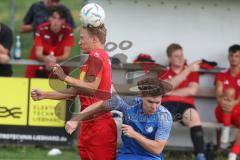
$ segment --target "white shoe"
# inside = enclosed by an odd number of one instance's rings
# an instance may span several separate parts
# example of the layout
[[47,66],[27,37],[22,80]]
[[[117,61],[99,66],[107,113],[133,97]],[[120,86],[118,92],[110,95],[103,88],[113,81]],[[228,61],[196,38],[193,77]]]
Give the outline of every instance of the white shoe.
[[222,129],[221,140],[220,138],[221,142],[221,143],[226,144],[229,142],[230,126],[227,127],[223,127]]
[[229,153],[228,160],[237,160],[237,155],[234,153]]

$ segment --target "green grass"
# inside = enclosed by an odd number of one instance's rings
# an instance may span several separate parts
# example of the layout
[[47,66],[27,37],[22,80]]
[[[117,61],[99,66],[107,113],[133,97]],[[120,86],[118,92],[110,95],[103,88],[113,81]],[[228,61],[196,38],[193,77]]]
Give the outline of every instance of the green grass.
[[72,149],[61,149],[62,153],[61,155],[55,156],[48,156],[47,154],[50,149],[43,148],[29,147],[30,146],[24,147],[20,147],[13,146],[9,147],[1,147],[0,150],[0,160],[79,160],[79,157],[77,151]]
[[[44,148],[39,148],[27,146],[24,147],[16,146],[0,147],[0,160],[79,160],[77,149],[75,144],[74,149],[61,149],[62,153],[61,155],[55,156],[48,156],[47,154],[50,149]],[[186,152],[168,151],[164,151],[164,156],[166,160],[194,160],[195,158],[192,152]],[[215,160],[226,160],[227,158],[227,153],[225,150],[224,154],[220,154],[216,155]]]
[[[33,3],[38,1],[40,0],[16,0],[15,21],[13,20],[14,18],[13,13],[14,13],[12,9],[14,8],[12,2],[12,0],[1,0],[0,7],[0,16],[1,14],[0,22],[2,22],[10,26],[14,25],[15,36],[18,35],[22,36],[21,37],[22,48],[22,59],[27,59],[29,56],[30,52],[33,42],[33,33],[20,33],[20,27],[23,19],[28,9],[31,5]],[[71,11],[76,24],[76,26],[80,26],[80,23],[78,15],[79,9],[80,9],[82,5],[82,1],[80,0],[61,0],[61,3],[68,7]],[[13,66],[14,77],[24,77],[25,71],[25,66],[21,65],[17,65],[19,66]],[[75,45],[72,52],[72,56],[78,55],[80,52],[79,46],[78,48],[77,43],[79,40],[79,28],[76,28],[74,32],[75,36]],[[12,49],[13,51],[14,49],[14,44]]]

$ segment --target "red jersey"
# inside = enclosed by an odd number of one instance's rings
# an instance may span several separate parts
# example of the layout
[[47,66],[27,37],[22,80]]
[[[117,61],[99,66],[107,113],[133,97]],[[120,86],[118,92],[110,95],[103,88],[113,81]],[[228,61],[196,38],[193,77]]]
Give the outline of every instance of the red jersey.
[[230,70],[228,70],[224,72],[217,73],[215,77],[215,82],[217,81],[221,81],[223,84],[223,90],[224,92],[227,88],[231,87],[234,88],[237,94],[236,93],[236,97],[238,97],[240,92],[240,72],[234,77],[230,74]]
[[[54,53],[54,56],[58,57],[63,55],[64,49],[64,47],[70,46],[70,47],[74,46],[74,35],[72,30],[71,27],[66,24],[62,25],[60,32],[56,33],[55,33],[50,30],[50,26],[49,22],[48,22],[41,24],[37,29],[36,34],[35,32],[34,44],[31,50],[30,59],[34,60],[37,59],[36,56],[35,49],[36,51],[36,46],[42,46],[43,48],[43,55],[49,55],[51,52]],[[28,67],[27,65],[26,77],[32,78],[30,77],[35,77],[35,73],[39,66],[33,66],[29,65]]]
[[[165,96],[162,98],[162,102],[179,102],[186,103],[194,105],[195,104],[195,100],[193,96],[186,96],[188,97],[182,96],[175,96],[169,95],[171,96]],[[199,76],[198,72],[193,72],[189,74],[185,80],[178,85],[175,89],[178,89],[188,87],[191,82],[199,83]],[[159,77],[160,78],[163,80],[171,79],[173,77],[177,75],[173,70],[169,69],[163,76]]]
[[80,99],[82,110],[89,106],[90,105],[99,101],[100,100],[105,100],[110,98],[111,96],[111,66],[110,59],[108,55],[104,50],[100,49],[94,49],[89,55],[88,59],[82,67],[80,73],[80,80],[85,80],[86,82],[86,77],[89,76],[93,76],[97,77],[101,79],[97,92],[96,91],[95,96],[88,96],[80,95]]

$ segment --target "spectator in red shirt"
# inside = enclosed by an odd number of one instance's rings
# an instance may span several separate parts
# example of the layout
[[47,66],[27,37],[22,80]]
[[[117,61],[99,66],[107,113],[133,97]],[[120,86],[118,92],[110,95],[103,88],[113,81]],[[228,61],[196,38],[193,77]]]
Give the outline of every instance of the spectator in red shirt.
[[57,62],[59,62],[64,61],[68,59],[71,53],[72,48],[74,44],[74,37],[73,32],[70,26],[69,26],[65,23],[66,15],[66,8],[63,6],[56,6],[51,8],[49,21],[40,25],[37,29],[36,34],[35,32],[34,44],[31,50],[30,59],[35,60],[37,60],[41,62],[44,62],[45,66],[37,66],[31,65],[27,66],[26,71],[26,77],[30,78],[35,77],[48,77],[51,69],[51,65],[53,65]]
[[[37,27],[42,23],[47,22],[49,17],[49,10],[50,8],[55,6],[60,5],[60,0],[43,0],[45,1],[41,1],[33,3],[27,12],[23,20],[23,23],[21,27],[21,32],[25,33],[26,32],[36,32]],[[75,26],[75,24],[73,18],[69,9],[67,7],[66,10],[66,21],[73,29]]]
[[[80,71],[80,78],[78,79],[68,76],[64,73],[62,69],[59,65],[55,65],[53,71],[58,77],[58,78],[66,83],[71,87],[63,91],[45,92],[38,90],[32,90],[32,97],[34,100],[49,99],[66,99],[73,96],[80,94],[81,110],[83,110],[88,107],[92,104],[100,101],[109,99],[111,94],[111,67],[110,60],[108,54],[104,49],[104,45],[106,40],[106,29],[104,25],[102,25],[98,27],[87,26],[80,29],[80,38],[81,40],[79,44],[83,52],[87,53],[89,56],[87,60],[82,67]],[[81,160],[115,160],[117,148],[117,131],[115,123],[110,113],[107,113],[103,115],[96,114],[92,116],[93,120],[82,121],[78,138],[78,149]],[[79,122],[74,120],[71,120],[67,122],[66,128],[70,127],[76,129]]]
[[[163,97],[162,101],[162,105],[168,109],[172,115],[174,121],[180,121],[184,125],[190,128],[190,133],[191,137],[194,147],[196,155],[196,160],[205,160],[204,148],[203,131],[199,114],[195,106],[194,97],[196,94],[198,87],[199,80],[199,76],[197,72],[191,72],[179,85],[175,86],[173,90]],[[167,54],[169,62],[169,70],[164,75],[158,78],[165,80],[170,79],[174,77],[183,71],[186,65],[186,62],[184,58],[183,51],[182,47],[178,44],[170,44],[167,49]]]
[[[216,95],[218,107],[217,105],[215,112],[217,118],[220,123],[223,123],[223,128],[221,138],[221,142],[224,144],[228,143],[229,139],[230,127],[231,124],[237,127],[237,128],[240,128],[240,45],[233,45],[229,47],[228,61],[229,59],[230,68],[226,71],[217,74],[216,77],[215,81],[216,85]],[[238,129],[237,138],[236,136],[235,142],[232,147],[229,155],[229,159],[227,160],[236,160],[237,156],[240,152],[240,130]]]

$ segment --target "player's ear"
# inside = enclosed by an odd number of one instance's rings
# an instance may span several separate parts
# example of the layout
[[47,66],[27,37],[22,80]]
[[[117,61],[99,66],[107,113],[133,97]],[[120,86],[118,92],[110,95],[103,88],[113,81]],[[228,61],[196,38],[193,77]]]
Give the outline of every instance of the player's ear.
[[99,41],[98,37],[94,35],[93,38],[93,42],[96,43]]

